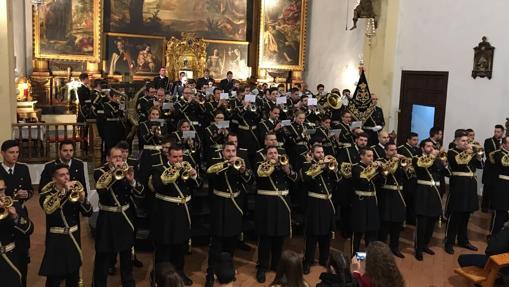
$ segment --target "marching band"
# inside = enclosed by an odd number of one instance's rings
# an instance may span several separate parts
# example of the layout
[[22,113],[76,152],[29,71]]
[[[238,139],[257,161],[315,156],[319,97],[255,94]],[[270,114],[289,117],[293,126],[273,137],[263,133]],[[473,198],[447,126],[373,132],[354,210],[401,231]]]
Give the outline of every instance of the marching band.
[[[119,254],[122,286],[135,286],[132,270],[138,207],[146,208],[150,221],[150,237],[155,246],[154,263],[171,262],[187,286],[194,284],[184,271],[186,251],[191,243],[193,223],[191,219],[193,196],[207,184],[210,215],[208,262],[205,286],[213,286],[215,269],[222,251],[233,254],[242,235],[247,218],[249,198],[254,198],[254,222],[258,243],[256,281],[265,283],[265,272],[277,269],[285,240],[294,236],[299,213],[303,209],[305,244],[303,270],[306,275],[315,261],[316,244],[319,249],[319,265],[326,265],[336,232],[351,241],[351,254],[362,249],[361,242],[388,241],[394,256],[405,258],[399,249],[400,233],[406,224],[415,224],[415,258],[421,262],[424,253],[434,255],[429,244],[437,222],[443,217],[447,220],[444,248],[447,253],[454,254],[453,245],[477,251],[468,239],[468,223],[471,214],[478,209],[476,169],[484,169],[483,209],[493,209],[491,234],[497,233],[508,219],[509,199],[506,193],[509,183],[509,136],[503,136],[504,127],[497,124],[493,137],[480,144],[468,136],[467,130],[458,130],[448,152],[441,148],[442,131],[436,128],[418,145],[419,134],[409,133],[405,142],[397,146],[394,136],[386,132],[382,109],[376,105],[377,97],[371,94],[371,101],[375,107],[361,126],[356,126],[357,116],[347,107],[351,96],[348,90],[325,93],[321,84],[316,95],[302,88],[270,87],[237,82],[230,71],[217,87],[207,71],[197,82],[183,79],[171,84],[162,68],[159,75],[136,94],[107,87],[104,80],[96,80],[90,89],[88,75],[81,76],[79,120],[95,119],[103,143],[102,152],[105,163],[94,171],[95,189],[99,197],[99,212],[95,234],[94,287],[106,286],[111,259]],[[46,215],[46,247],[39,274],[47,277],[46,286],[58,286],[64,279],[68,286],[82,286],[82,254],[80,240],[80,216],[91,216],[92,208],[87,199],[83,162],[73,156],[73,141],[65,141],[60,144],[58,158],[46,164],[41,176],[39,202]],[[3,161],[0,176],[0,273],[9,286],[25,286],[31,233],[33,228],[24,203],[34,195],[27,166],[17,162],[19,147],[16,141],[8,140],[1,147]],[[133,143],[129,137],[127,101],[135,101],[137,117],[137,142],[140,152],[136,160],[127,160]],[[449,192],[443,197],[444,176],[449,178]]]

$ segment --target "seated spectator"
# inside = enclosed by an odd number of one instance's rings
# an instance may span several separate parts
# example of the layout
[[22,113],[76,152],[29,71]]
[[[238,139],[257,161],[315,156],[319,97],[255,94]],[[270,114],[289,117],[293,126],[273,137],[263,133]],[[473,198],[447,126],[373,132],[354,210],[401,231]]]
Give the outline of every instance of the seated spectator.
[[217,265],[215,272],[215,276],[217,280],[221,287],[232,287],[235,280],[236,273],[231,255],[227,252],[222,252],[219,257]]
[[161,262],[156,265],[154,272],[154,278],[155,284],[152,285],[155,287],[184,287],[184,283],[176,271],[171,263],[167,262]]
[[320,278],[321,281],[315,287],[356,287],[360,286],[358,282],[353,278],[350,269],[350,260],[340,251],[332,250],[327,264],[327,272],[321,273]]
[[394,287],[404,287],[405,283],[401,274],[395,262],[393,254],[387,244],[379,241],[375,241],[370,243],[366,251],[366,260],[360,261],[354,256],[352,260],[351,268],[353,277],[360,281],[362,287],[385,287],[389,286]]
[[310,287],[305,281],[303,277],[302,259],[296,252],[289,250],[285,250],[282,254],[277,270],[276,275],[274,281],[269,285],[272,287]]

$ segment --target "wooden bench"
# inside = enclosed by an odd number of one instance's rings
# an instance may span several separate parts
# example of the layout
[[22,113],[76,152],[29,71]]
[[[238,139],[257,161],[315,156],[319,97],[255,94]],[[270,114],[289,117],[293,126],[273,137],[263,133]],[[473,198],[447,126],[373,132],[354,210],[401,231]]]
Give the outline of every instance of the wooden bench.
[[509,253],[504,253],[502,254],[494,255],[490,257],[484,268],[473,266],[466,267],[460,268],[455,269],[454,272],[460,275],[466,279],[473,284],[477,284],[483,287],[493,287],[498,273],[500,269],[509,266]]

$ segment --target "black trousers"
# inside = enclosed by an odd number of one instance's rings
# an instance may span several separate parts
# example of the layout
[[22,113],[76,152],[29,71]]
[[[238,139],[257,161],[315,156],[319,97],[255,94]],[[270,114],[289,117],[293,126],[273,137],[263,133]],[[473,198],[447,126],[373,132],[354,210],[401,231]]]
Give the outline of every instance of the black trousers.
[[490,231],[490,235],[494,235],[500,231],[504,225],[509,219],[509,215],[507,210],[495,210],[494,212],[493,210],[492,222],[492,226]]
[[258,250],[258,260],[257,269],[264,271],[268,271],[269,267],[273,270],[277,270],[281,256],[285,237],[281,236],[269,236],[263,235],[259,237]]
[[399,243],[400,235],[402,228],[402,223],[400,222],[393,222],[383,221],[381,225],[381,228],[378,235],[379,235],[379,240],[383,242],[387,242],[387,237],[389,237],[389,245],[392,250],[399,250]]
[[215,271],[215,267],[217,264],[221,253],[224,252],[230,253],[233,258],[235,248],[236,248],[239,238],[239,236],[224,237],[212,236],[209,246],[207,276],[213,276]]
[[305,264],[311,265],[314,263],[316,244],[318,244],[319,248],[319,264],[325,266],[327,262],[330,252],[331,233],[324,235],[319,236],[311,235],[306,235],[306,243],[304,261]]
[[377,231],[368,231],[364,232],[353,232],[352,237],[352,257],[355,253],[360,251],[360,244],[363,237],[364,239],[365,244],[366,248],[368,246],[370,242],[378,240],[377,239]]
[[79,272],[75,273],[69,274],[66,276],[48,276],[46,282],[46,287],[59,287],[61,282],[65,280],[65,286],[68,287],[78,287],[79,285]]
[[[94,270],[93,287],[107,287],[108,268],[114,253],[112,252],[100,252],[96,253],[94,265]],[[130,287],[135,286],[132,269],[131,250],[127,250],[119,252],[120,258],[120,268],[122,287]]]
[[470,216],[471,212],[452,212],[449,217],[446,229],[446,233],[445,244],[448,245],[454,245],[457,239],[458,244],[463,245],[469,243],[468,236],[468,223]]
[[485,210],[489,209],[491,205],[490,202],[490,193],[493,189],[491,185],[484,183],[483,186],[482,196],[481,207],[484,211]]
[[184,271],[184,262],[185,256],[187,249],[187,243],[175,244],[170,245],[168,244],[157,244],[156,242],[155,249],[155,263],[166,262],[171,262],[177,271]]
[[27,249],[25,253],[25,251],[19,251],[18,254],[18,268],[21,274],[22,278],[22,286],[25,287],[27,286],[27,282],[28,264],[30,263],[30,259],[29,254]]
[[422,253],[425,247],[427,248],[431,240],[438,217],[434,217],[419,215],[417,215],[416,220],[416,229],[415,246],[416,252]]

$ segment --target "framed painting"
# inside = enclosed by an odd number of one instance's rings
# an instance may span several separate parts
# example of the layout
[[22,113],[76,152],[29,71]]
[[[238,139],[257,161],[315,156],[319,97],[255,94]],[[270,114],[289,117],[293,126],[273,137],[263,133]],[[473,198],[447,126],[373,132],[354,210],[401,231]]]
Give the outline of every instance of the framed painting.
[[226,78],[226,73],[231,70],[235,79],[247,79],[251,74],[251,69],[248,65],[248,42],[221,41],[217,40],[203,40],[208,44],[207,49],[207,55],[206,66],[209,70],[211,75],[214,79],[218,79]]
[[304,70],[304,62],[307,22],[307,0],[261,0],[261,7],[259,55],[259,67],[267,69],[300,70]]
[[105,6],[106,30],[110,32],[144,34],[170,37],[172,36],[179,37],[182,32],[189,32],[194,33],[199,37],[210,39],[235,40],[246,41],[248,16],[246,12],[251,10],[252,1],[244,0],[104,0],[109,2]]
[[43,4],[33,8],[34,58],[78,61],[100,62],[102,21],[102,0],[46,0]]
[[153,75],[158,73],[160,68],[164,66],[164,50],[165,48],[164,37],[131,35],[132,34],[107,33],[106,38],[105,59],[103,69],[108,75]]

